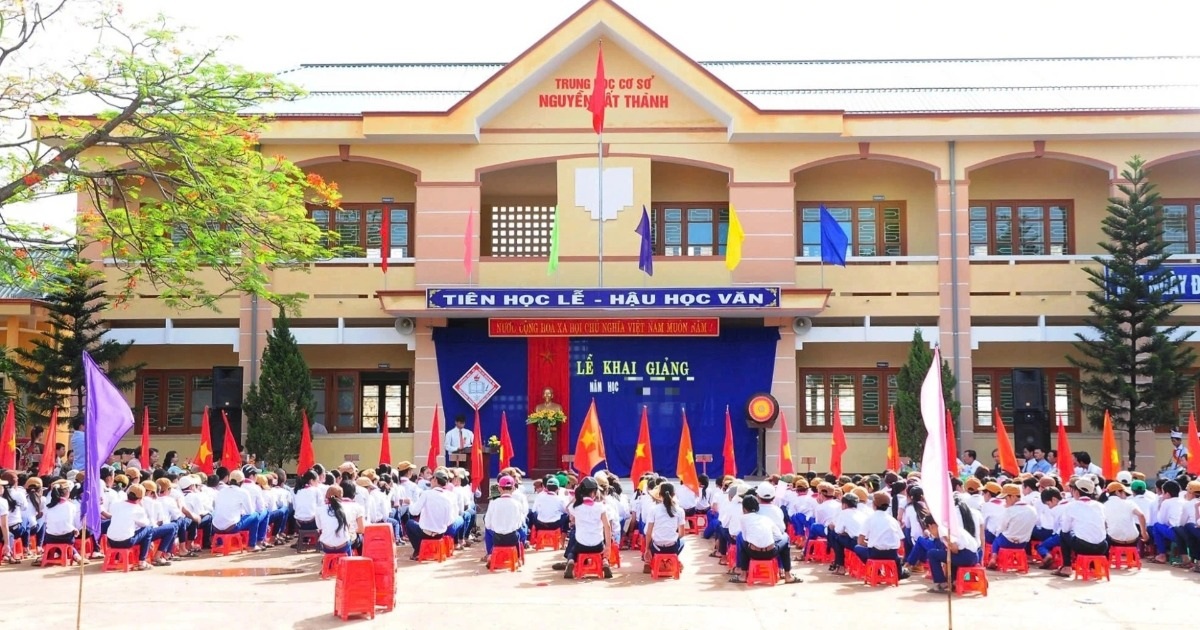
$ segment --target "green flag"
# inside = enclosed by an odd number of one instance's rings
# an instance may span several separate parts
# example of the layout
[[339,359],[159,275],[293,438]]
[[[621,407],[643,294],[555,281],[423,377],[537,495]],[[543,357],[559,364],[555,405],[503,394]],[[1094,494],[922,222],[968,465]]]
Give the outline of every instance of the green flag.
[[550,247],[548,263],[548,276],[556,273],[558,267],[559,257],[559,227],[560,223],[558,215],[558,209],[556,205],[554,213],[554,219],[551,234]]

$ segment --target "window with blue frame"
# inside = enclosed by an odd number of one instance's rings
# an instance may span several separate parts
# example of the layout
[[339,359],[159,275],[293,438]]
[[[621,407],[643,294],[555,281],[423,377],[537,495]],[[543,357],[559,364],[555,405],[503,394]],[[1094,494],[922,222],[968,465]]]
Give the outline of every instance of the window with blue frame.
[[676,203],[665,202],[652,204],[651,216],[653,249],[656,256],[686,256],[699,257],[724,255],[727,238],[729,215],[727,202],[715,203]]
[[[823,202],[827,210],[849,237],[848,255],[865,257],[902,256],[907,254],[905,223],[906,201],[852,201],[848,202]],[[821,253],[820,210],[821,202],[798,202],[797,208],[799,255],[803,257],[819,257]]]

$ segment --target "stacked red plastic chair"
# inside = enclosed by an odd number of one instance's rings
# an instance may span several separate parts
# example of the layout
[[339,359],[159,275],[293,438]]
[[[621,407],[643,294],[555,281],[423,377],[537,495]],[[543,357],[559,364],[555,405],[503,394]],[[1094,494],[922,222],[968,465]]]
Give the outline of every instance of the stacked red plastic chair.
[[389,612],[395,608],[395,572],[396,568],[395,551],[392,528],[387,524],[373,524],[367,526],[363,534],[362,557],[371,560],[373,564],[375,591],[375,605]]
[[363,557],[346,557],[338,563],[335,591],[334,614],[344,621],[351,615],[365,615],[370,619],[374,618],[376,599],[374,560]]

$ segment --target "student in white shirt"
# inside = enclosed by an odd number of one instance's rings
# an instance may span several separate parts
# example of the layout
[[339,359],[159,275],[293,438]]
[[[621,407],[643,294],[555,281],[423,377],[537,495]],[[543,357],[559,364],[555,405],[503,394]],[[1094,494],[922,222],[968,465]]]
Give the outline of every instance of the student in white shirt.
[[930,535],[940,543],[929,551],[928,556],[931,577],[934,585],[930,592],[943,593],[949,590],[948,576],[945,569],[945,563],[949,561],[951,568],[950,576],[959,568],[976,566],[979,561],[980,542],[978,536],[979,524],[975,522],[975,516],[967,505],[955,505],[950,508],[950,524],[948,533],[941,531],[932,515],[926,515],[924,524]]
[[111,506],[112,516],[107,536],[107,543],[109,547],[121,549],[139,547],[138,564],[134,570],[145,570],[152,567],[147,561],[149,555],[153,530],[150,518],[140,503],[144,496],[145,490],[141,485],[133,485],[128,490],[126,500],[115,503]]
[[192,557],[198,555],[201,545],[197,542],[198,534],[203,533],[205,540],[211,539],[212,529],[212,505],[205,493],[200,490],[198,483],[194,477],[188,475],[180,478],[178,484],[183,497],[180,507],[187,521],[183,536],[184,546],[187,550],[186,555]]
[[317,525],[315,521],[318,509],[325,503],[324,493],[321,489],[318,476],[313,470],[308,470],[300,479],[298,483],[299,490],[295,493],[294,504],[294,516],[298,530],[317,530]]
[[1154,563],[1165,564],[1172,544],[1178,540],[1175,529],[1181,519],[1186,502],[1180,495],[1182,489],[1176,480],[1168,480],[1162,484],[1162,499],[1158,507],[1151,530],[1158,555],[1154,559]]
[[[737,571],[729,581],[735,583],[744,583],[751,560],[775,560],[780,564],[782,576],[787,584],[794,584],[803,581],[791,573],[791,556],[786,533],[778,527],[774,519],[761,513],[758,499],[753,496],[744,496],[740,505],[742,513],[740,520],[741,531],[738,537]],[[736,502],[730,506],[737,506]]]
[[1139,538],[1143,541],[1150,540],[1145,516],[1137,504],[1127,498],[1129,491],[1120,481],[1113,481],[1107,487],[1108,499],[1103,505],[1106,527],[1110,546],[1119,546],[1136,547]]
[[1092,499],[1095,491],[1095,485],[1090,478],[1084,477],[1075,480],[1069,487],[1073,499],[1064,509],[1060,519],[1060,532],[1063,566],[1056,574],[1063,577],[1070,577],[1072,572],[1072,559],[1077,555],[1107,556],[1109,550],[1103,505]]
[[484,519],[485,562],[489,561],[493,550],[496,546],[511,547],[520,547],[524,545],[526,535],[525,528],[527,512],[514,496],[515,479],[508,475],[503,475],[498,480],[500,496],[489,503]]
[[[77,505],[68,499],[68,482],[60,481],[52,485],[48,505],[44,511],[45,519],[45,531],[42,544],[61,544],[72,545],[71,551],[74,561],[86,564],[73,546],[79,530],[79,509]],[[41,560],[33,562],[33,566],[40,566]]]
[[1130,488],[1132,495],[1129,500],[1137,504],[1146,518],[1148,524],[1154,524],[1158,505],[1158,498],[1155,494],[1147,492],[1147,483],[1143,480],[1133,480],[1130,484]]
[[250,551],[261,551],[259,532],[259,521],[249,494],[243,488],[244,474],[236,469],[228,475],[229,484],[219,486],[214,503],[212,521],[214,534],[227,534],[248,532]]
[[[251,544],[251,551],[261,551],[273,546],[268,541],[269,512],[267,508],[266,499],[258,480],[257,468],[248,464],[242,468],[243,479],[242,487],[249,497],[254,515],[258,544]],[[251,540],[255,537],[252,533]]]
[[593,478],[589,477],[581,481],[575,490],[576,499],[571,509],[571,520],[574,526],[568,541],[566,553],[568,559],[565,568],[564,578],[573,579],[576,559],[579,554],[601,553],[603,574],[606,579],[612,578],[612,571],[608,561],[608,550],[612,540],[611,525],[606,507],[603,501],[598,499],[599,486]]
[[698,495],[688,487],[682,484],[682,479],[676,487],[675,494],[676,502],[683,512],[685,517],[690,517],[695,515],[697,511],[697,506],[699,499]]
[[272,545],[278,545],[286,540],[285,531],[287,527],[290,507],[286,498],[287,492],[280,492],[278,476],[274,472],[260,477],[260,486],[263,490],[264,498],[267,505],[267,512],[268,530],[271,534],[271,541]]
[[891,498],[887,492],[879,491],[872,495],[874,510],[864,524],[863,530],[859,533],[854,551],[864,563],[868,560],[891,560],[895,562],[897,574],[902,579],[908,577],[908,571],[904,569],[899,550],[903,540],[903,532],[899,523],[890,513]]
[[1186,487],[1186,503],[1176,529],[1177,537],[1184,542],[1189,555],[1179,567],[1190,569],[1194,572],[1200,572],[1200,518],[1200,480],[1189,481]]
[[862,533],[866,521],[869,515],[859,510],[859,499],[854,493],[848,493],[841,498],[841,510],[834,519],[833,528],[828,537],[829,545],[834,550],[834,562],[830,565],[829,570],[836,574],[842,575],[846,574],[845,553],[847,549],[853,550],[859,535]]
[[989,569],[996,569],[997,558],[1001,549],[1019,549],[1023,551],[1028,550],[1033,530],[1039,520],[1036,508],[1025,501],[1021,494],[1021,486],[1014,484],[1006,484],[1002,490],[1006,508],[1000,523],[999,531],[992,544],[992,559],[988,566]]
[[566,506],[558,494],[558,481],[551,476],[545,482],[545,490],[539,493],[534,499],[531,507],[533,514],[531,525],[534,530],[547,530],[558,529],[566,533],[568,526],[568,518]]
[[317,528],[320,532],[317,547],[322,553],[351,555],[357,533],[365,527],[362,511],[351,501],[345,501],[343,486],[331,486],[326,493],[325,504],[316,512],[315,521]]
[[407,532],[413,548],[411,559],[415,561],[418,557],[422,541],[453,535],[456,528],[461,527],[462,521],[458,506],[458,500],[449,484],[449,475],[444,471],[439,469],[433,476],[435,487],[422,493],[411,505],[409,510],[411,517],[407,524]]
[[[674,485],[670,483],[661,483],[652,492],[659,500],[646,518],[646,537],[648,541],[646,560],[648,563],[653,561],[653,555],[660,554],[677,555],[682,552],[683,546],[682,536],[686,527],[686,519],[684,511],[676,498]],[[649,572],[650,564],[646,564],[646,572]]]

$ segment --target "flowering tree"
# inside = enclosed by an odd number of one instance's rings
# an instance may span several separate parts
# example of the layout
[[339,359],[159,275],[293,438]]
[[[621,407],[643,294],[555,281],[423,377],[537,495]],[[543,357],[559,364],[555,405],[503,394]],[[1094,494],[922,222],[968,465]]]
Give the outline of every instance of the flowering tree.
[[[20,283],[58,276],[54,257],[29,256],[30,250],[67,244],[110,263],[110,296],[119,304],[147,285],[172,307],[211,306],[223,295],[247,293],[292,305],[304,296],[272,294],[269,272],[276,267],[330,257],[335,237],[308,220],[305,203],[337,204],[337,186],[301,170],[281,156],[265,156],[258,151],[258,135],[267,120],[242,113],[270,102],[294,98],[299,91],[267,75],[220,63],[216,47],[194,46],[162,17],[138,25],[125,20],[120,6],[95,0],[29,0],[0,3],[0,73],[6,84],[0,96],[0,281]],[[76,234],[65,234],[46,224],[16,221],[7,210],[13,203],[75,191],[91,206],[79,215]],[[92,51],[53,58],[60,45],[69,49],[67,31],[82,28],[99,42]]]

